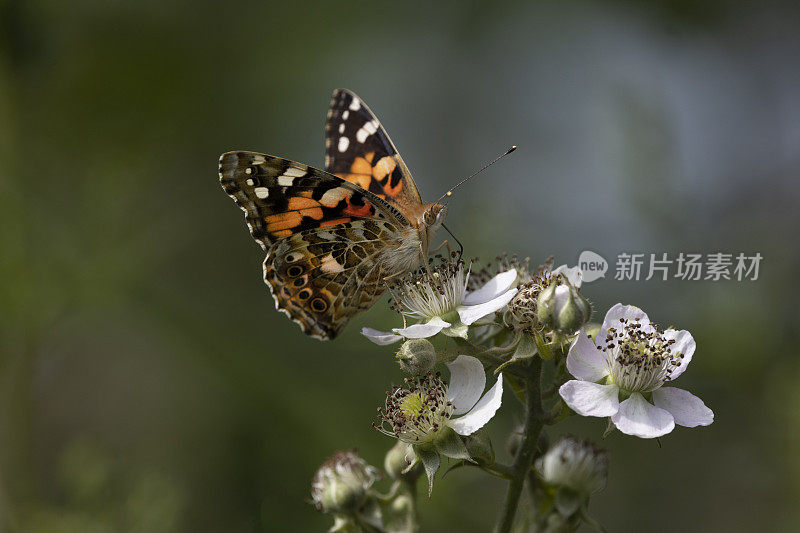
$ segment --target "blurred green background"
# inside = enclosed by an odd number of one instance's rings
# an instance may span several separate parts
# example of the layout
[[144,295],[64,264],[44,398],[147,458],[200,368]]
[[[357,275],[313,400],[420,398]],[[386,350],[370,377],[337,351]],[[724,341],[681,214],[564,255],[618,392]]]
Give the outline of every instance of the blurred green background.
[[[307,504],[309,482],[317,465],[335,450],[357,446],[365,458],[379,467],[390,440],[369,427],[387,386],[402,377],[388,350],[375,347],[357,334],[362,324],[386,329],[398,321],[382,304],[356,320],[335,343],[307,339],[275,309],[261,278],[262,252],[248,234],[240,212],[217,184],[217,157],[229,149],[252,149],[322,166],[322,125],[331,90],[352,88],[377,112],[429,200],[512,144],[520,149],[454,195],[448,224],[466,244],[468,256],[490,257],[502,251],[574,265],[580,251],[591,248],[613,262],[619,252],[759,252],[765,257],[758,282],[596,281],[584,289],[601,314],[618,300],[642,306],[654,320],[692,330],[699,346],[690,371],[679,381],[714,409],[717,421],[709,428],[677,429],[662,445],[614,434],[605,441],[612,465],[608,488],[592,501],[591,510],[612,531],[797,531],[800,527],[800,362],[797,347],[800,166],[800,13],[794,2],[609,1],[412,3],[354,2],[319,3],[2,0],[0,6],[0,530],[42,532],[322,531],[330,522]],[[496,515],[505,484],[464,469],[450,475],[421,506],[424,531],[487,531]],[[511,396],[490,427],[501,456],[507,459],[503,439],[520,414]],[[600,440],[604,421],[584,418],[557,428]]]

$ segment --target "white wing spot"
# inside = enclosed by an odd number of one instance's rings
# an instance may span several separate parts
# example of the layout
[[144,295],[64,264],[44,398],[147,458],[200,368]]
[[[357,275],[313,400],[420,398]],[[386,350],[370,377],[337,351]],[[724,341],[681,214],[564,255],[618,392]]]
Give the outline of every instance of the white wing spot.
[[338,130],[340,134],[343,134],[345,130],[345,124],[343,123],[342,122],[339,126]]
[[349,110],[355,111],[359,110],[361,106],[360,101],[358,98],[354,97],[350,105],[349,106]]
[[345,120],[347,120],[349,117],[349,110],[345,110],[342,115],[342,119]]
[[247,185],[252,186],[254,185],[254,180],[252,179],[247,179],[246,181]]
[[277,180],[279,186],[283,186],[285,187],[292,186],[294,179],[293,177],[285,175],[280,175]]
[[267,198],[269,194],[269,192],[268,188],[264,187],[258,187],[253,190],[258,198],[263,199]]
[[338,147],[338,151],[341,152],[345,152],[347,149],[349,145],[349,138],[344,136],[343,136],[339,138]]
[[329,254],[322,258],[321,266],[320,267],[323,272],[330,273],[335,273],[342,272],[344,269],[342,265],[337,261],[333,258],[331,254]]
[[289,167],[283,174],[284,176],[293,177],[300,177],[306,174],[306,170],[301,168]]
[[357,139],[360,143],[364,143],[367,137],[373,134],[378,130],[379,124],[375,119],[364,124],[361,129],[359,129],[356,135]]
[[252,169],[253,168],[249,167],[245,169],[245,173],[249,175],[252,174]]

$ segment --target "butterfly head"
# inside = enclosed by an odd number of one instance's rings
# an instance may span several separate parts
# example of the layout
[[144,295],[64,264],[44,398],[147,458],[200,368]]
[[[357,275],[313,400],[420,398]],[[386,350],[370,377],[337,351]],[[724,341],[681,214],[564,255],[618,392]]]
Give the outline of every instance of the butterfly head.
[[425,228],[428,247],[430,245],[436,232],[443,223],[447,213],[447,206],[437,203],[432,203],[427,205],[423,213],[421,226]]

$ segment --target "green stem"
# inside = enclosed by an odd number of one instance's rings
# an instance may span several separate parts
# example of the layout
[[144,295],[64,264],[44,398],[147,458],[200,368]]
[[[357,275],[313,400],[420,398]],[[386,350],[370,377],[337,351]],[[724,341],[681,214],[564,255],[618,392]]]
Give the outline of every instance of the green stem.
[[406,482],[404,483],[411,507],[409,514],[409,532],[415,532],[419,531],[419,517],[417,501],[417,484],[415,479],[413,482]]
[[525,382],[526,400],[523,439],[515,457],[512,467],[513,476],[510,482],[498,524],[495,530],[498,533],[508,533],[511,529],[527,474],[530,468],[537,446],[540,433],[542,429],[545,416],[542,410],[540,390],[541,370],[542,362],[538,356],[531,359],[526,373]]

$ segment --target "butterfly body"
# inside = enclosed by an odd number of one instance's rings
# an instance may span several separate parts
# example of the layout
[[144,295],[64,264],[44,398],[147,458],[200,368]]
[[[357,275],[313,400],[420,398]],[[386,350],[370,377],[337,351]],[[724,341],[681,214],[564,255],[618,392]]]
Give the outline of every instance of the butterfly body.
[[298,324],[305,333],[320,339],[331,339],[339,333],[352,316],[370,307],[382,295],[391,279],[420,267],[428,254],[436,231],[446,216],[446,208],[436,203],[423,203],[409,171],[378,121],[358,97],[346,90],[334,91],[326,129],[326,171],[278,157],[246,151],[227,152],[220,157],[219,173],[222,186],[243,211],[252,236],[265,249],[264,278],[276,302],[276,308]]

